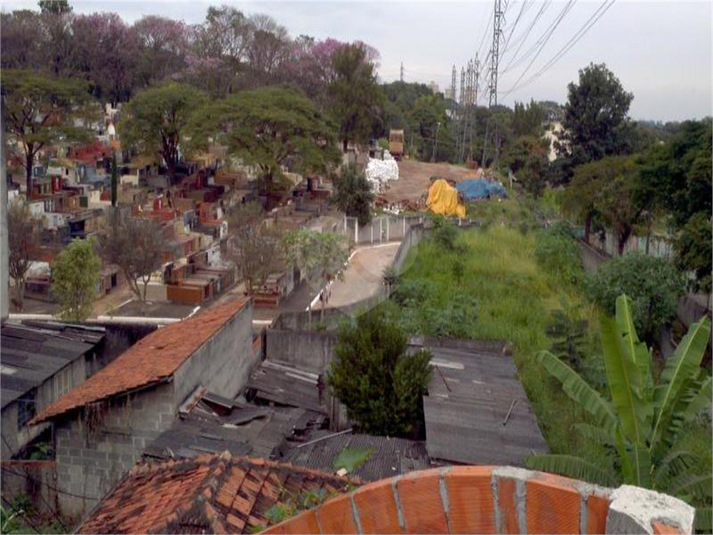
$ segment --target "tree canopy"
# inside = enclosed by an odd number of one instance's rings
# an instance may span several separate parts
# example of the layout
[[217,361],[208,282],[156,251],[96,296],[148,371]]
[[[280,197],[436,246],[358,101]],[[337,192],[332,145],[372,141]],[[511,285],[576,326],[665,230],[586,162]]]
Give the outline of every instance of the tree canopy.
[[304,174],[325,173],[339,158],[333,127],[308,98],[296,90],[283,87],[268,87],[250,91],[244,91],[207,105],[196,114],[189,129],[193,148],[205,146],[211,139],[226,144],[231,154],[241,159],[244,163],[257,166],[260,170],[266,190],[273,186],[273,180],[283,177],[282,167],[287,165],[292,171]]
[[172,178],[175,178],[176,165],[179,161],[179,148],[185,128],[191,116],[204,100],[204,94],[190,86],[173,82],[148,89],[137,94],[126,107],[119,128],[124,143],[143,154],[163,159]]
[[414,355],[407,355],[408,337],[394,322],[389,321],[375,310],[357,317],[355,324],[344,324],[339,332],[334,361],[330,368],[327,380],[337,398],[346,405],[349,418],[355,421],[361,432],[380,435],[416,438],[423,421],[422,396],[426,393],[432,370],[430,363],[431,355],[428,350],[421,350]]
[[343,46],[332,56],[332,65],[334,72],[334,77],[327,90],[330,110],[332,115],[339,125],[339,135],[345,151],[349,142],[362,142],[367,141],[371,131],[374,118],[378,111],[378,107],[382,104],[382,95],[376,82],[375,66],[368,56],[368,48],[361,42]]
[[625,91],[617,77],[603,64],[591,64],[579,72],[579,82],[568,84],[568,95],[563,123],[564,131],[558,146],[559,155],[568,160],[571,167],[613,155],[626,154],[631,152],[630,137],[631,124],[628,120],[629,107],[633,99],[633,94]]
[[60,316],[64,319],[71,321],[80,322],[85,320],[91,315],[101,272],[101,261],[95,250],[95,239],[88,240],[75,240],[62,251],[51,265],[52,285],[51,290],[59,298],[61,306]]
[[[88,139],[88,124],[97,117],[98,107],[89,98],[85,84],[67,79],[47,76],[37,72],[25,70],[2,70],[2,85],[5,92],[5,125],[9,138],[16,142],[25,164],[28,198],[32,198],[32,167],[40,150],[58,143],[66,143]],[[86,126],[76,126],[75,120],[83,120]]]
[[337,206],[348,216],[357,217],[359,225],[367,225],[371,220],[371,207],[374,197],[372,190],[371,185],[363,173],[359,173],[355,165],[350,165],[342,168],[340,173],[334,180],[334,194],[333,198]]

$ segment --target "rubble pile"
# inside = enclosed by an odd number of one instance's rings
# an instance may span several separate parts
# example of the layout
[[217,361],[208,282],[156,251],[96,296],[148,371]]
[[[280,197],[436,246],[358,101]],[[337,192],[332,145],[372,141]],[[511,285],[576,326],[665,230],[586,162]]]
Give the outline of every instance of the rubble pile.
[[365,173],[367,179],[371,184],[374,191],[379,192],[383,190],[388,181],[398,180],[399,174],[398,164],[388,151],[384,151],[384,159],[369,159]]

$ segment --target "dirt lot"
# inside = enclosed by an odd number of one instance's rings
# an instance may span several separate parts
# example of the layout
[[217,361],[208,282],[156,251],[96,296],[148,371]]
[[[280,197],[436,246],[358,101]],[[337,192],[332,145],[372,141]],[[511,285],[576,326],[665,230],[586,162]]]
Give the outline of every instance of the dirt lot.
[[451,179],[457,182],[474,175],[473,171],[465,168],[445,163],[434,164],[414,161],[398,161],[399,171],[399,180],[390,182],[389,188],[383,195],[388,202],[397,202],[407,200],[416,201],[426,192],[430,184],[430,177],[435,176],[447,179]]

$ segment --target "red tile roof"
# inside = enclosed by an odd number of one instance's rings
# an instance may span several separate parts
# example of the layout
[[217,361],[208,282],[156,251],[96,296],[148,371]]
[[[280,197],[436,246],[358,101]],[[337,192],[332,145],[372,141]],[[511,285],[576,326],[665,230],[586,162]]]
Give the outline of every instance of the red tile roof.
[[245,306],[249,299],[239,299],[226,304],[205,310],[190,318],[161,328],[146,336],[122,354],[114,361],[52,404],[29,423],[34,425],[63,414],[74,409],[129,391],[163,381],[172,375],[183,362],[212,337],[234,316]]
[[[320,496],[322,500],[348,491],[359,483],[330,474],[259,459],[233,458],[227,451],[220,455],[208,455],[189,460],[171,461],[154,464],[144,463],[135,467],[97,507],[78,529],[76,533],[136,533],[251,533],[269,524],[265,513],[272,507],[279,504],[291,507],[308,497]],[[304,503],[308,508],[315,503]]]

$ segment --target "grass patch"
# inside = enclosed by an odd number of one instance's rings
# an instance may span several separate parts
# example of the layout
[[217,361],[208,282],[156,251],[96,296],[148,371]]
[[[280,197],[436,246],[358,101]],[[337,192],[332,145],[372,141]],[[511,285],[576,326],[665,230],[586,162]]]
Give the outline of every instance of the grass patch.
[[[552,453],[569,453],[585,456],[595,461],[603,453],[598,446],[572,433],[572,424],[586,420],[586,414],[562,392],[561,386],[534,363],[534,355],[538,350],[551,348],[552,340],[545,334],[551,311],[564,306],[578,309],[583,318],[588,320],[592,348],[596,343],[592,335],[597,329],[595,308],[585,303],[577,287],[542,269],[535,259],[536,234],[498,225],[482,229],[471,229],[460,233],[455,251],[449,251],[430,240],[424,241],[411,253],[417,255],[411,267],[402,277],[401,287],[420,286],[420,291],[408,302],[399,301],[398,289],[395,296],[409,331],[418,331],[426,321],[414,321],[412,317],[422,315],[426,320],[436,312],[461,303],[474,303],[474,319],[463,318],[464,326],[459,328],[463,337],[479,339],[503,339],[512,343],[514,360],[519,370],[519,375]],[[454,281],[452,264],[457,261],[463,265],[459,284]],[[504,215],[521,210],[510,204]]]

